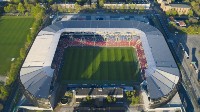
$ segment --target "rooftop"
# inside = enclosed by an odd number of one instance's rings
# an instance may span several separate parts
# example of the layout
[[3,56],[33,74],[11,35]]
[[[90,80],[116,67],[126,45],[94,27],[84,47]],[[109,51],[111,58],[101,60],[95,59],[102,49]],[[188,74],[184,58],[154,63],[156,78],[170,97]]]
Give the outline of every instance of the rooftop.
[[186,26],[185,22],[184,21],[180,21],[178,22],[179,26],[183,26],[181,27]]
[[178,8],[191,8],[189,5],[185,4],[170,4],[171,7]]
[[119,88],[78,88],[74,91],[76,91],[76,95],[87,95],[85,96],[90,95],[123,95],[123,89]]

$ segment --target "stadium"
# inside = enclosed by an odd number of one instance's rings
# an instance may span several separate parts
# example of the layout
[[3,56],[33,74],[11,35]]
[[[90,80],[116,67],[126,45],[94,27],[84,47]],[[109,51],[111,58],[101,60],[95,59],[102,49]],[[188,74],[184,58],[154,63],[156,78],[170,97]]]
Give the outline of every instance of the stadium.
[[28,54],[21,68],[19,79],[20,84],[25,96],[33,105],[28,107],[29,109],[34,106],[40,108],[48,109],[52,110],[55,106],[55,102],[59,84],[57,81],[60,76],[64,80],[60,83],[65,84],[96,84],[100,85],[105,84],[113,84],[130,85],[137,80],[140,74],[145,83],[149,96],[152,102],[152,107],[156,107],[160,104],[165,103],[171,99],[176,92],[176,85],[179,80],[179,70],[167,44],[161,32],[152,26],[138,21],[86,21],[59,21],[41,30],[38,34],[30,49]]

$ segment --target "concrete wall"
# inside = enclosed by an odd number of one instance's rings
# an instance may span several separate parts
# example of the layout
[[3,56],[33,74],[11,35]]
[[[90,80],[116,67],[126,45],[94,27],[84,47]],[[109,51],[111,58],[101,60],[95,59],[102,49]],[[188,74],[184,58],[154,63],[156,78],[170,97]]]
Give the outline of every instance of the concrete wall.
[[[91,97],[91,98],[102,97],[106,98],[108,95],[89,95]],[[75,95],[75,98],[86,98],[88,95],[79,95]],[[112,97],[119,98],[123,98],[123,95],[111,95]]]

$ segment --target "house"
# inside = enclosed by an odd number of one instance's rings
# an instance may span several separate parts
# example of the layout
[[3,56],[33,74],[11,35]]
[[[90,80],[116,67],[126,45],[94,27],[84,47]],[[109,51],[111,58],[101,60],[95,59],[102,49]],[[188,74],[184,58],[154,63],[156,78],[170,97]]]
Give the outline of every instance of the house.
[[163,2],[162,4],[161,2],[161,9],[162,7],[163,11],[167,12],[166,11],[172,10],[176,10],[179,15],[185,14],[186,15],[190,12],[188,11],[192,8],[188,5],[184,4],[167,4]]
[[183,27],[187,26],[186,25],[184,21],[180,21],[178,22],[179,26]]
[[186,15],[190,12],[188,11],[192,8],[188,5],[186,4],[171,4],[171,0],[157,0],[157,1],[160,5],[161,9],[166,12],[167,11],[172,10],[176,10],[179,15],[185,14]]

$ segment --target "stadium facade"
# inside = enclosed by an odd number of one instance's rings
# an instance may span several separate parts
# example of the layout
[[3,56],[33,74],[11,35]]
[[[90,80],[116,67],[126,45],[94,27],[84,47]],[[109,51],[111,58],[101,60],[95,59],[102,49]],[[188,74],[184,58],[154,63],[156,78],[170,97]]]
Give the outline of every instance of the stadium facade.
[[133,32],[140,37],[141,43],[144,50],[144,54],[146,58],[147,64],[146,68],[144,69],[147,86],[148,93],[150,98],[154,103],[151,104],[155,107],[159,104],[163,103],[162,99],[164,102],[171,98],[176,90],[176,85],[179,80],[180,73],[175,61],[165,40],[162,34],[159,30],[152,26],[141,22],[135,21],[123,21],[60,21],[53,24],[45,28],[39,32],[21,68],[19,79],[20,81],[21,88],[24,92],[24,96],[36,107],[41,108],[48,109],[52,110],[55,105],[55,99],[57,88],[56,80],[55,75],[55,71],[52,67],[52,62],[61,36],[63,32],[78,32],[82,33],[87,32],[91,32],[96,33],[100,35],[106,32]]

